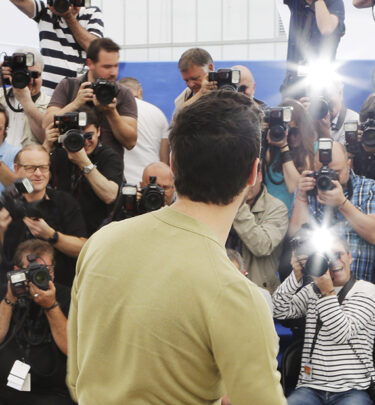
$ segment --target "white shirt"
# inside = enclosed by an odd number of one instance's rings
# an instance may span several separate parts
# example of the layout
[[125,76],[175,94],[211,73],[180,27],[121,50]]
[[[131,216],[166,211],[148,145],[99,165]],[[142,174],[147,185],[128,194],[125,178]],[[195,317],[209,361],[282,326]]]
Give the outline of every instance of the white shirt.
[[[345,135],[344,124],[343,124],[339,130],[330,130],[332,139],[344,145],[345,145]],[[344,123],[349,121],[359,121],[359,114],[356,112],[348,108],[345,116]],[[332,121],[333,124],[337,124],[337,123],[339,115],[338,113],[335,118]]]
[[161,139],[168,139],[168,122],[163,112],[157,107],[143,100],[135,98],[138,110],[138,121],[137,126],[138,136],[136,146],[130,150],[124,149],[124,174],[126,179],[129,184],[137,184],[141,181],[144,168],[151,163],[160,161],[160,149]]

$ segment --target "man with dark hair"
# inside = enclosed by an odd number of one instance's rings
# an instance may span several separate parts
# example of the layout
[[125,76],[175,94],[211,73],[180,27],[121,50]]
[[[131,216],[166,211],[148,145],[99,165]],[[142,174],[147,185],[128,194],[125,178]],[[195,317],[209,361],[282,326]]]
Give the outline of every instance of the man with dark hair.
[[180,58],[178,65],[182,78],[188,87],[175,99],[175,115],[185,106],[195,102],[197,99],[211,90],[217,88],[216,82],[208,82],[208,72],[214,70],[214,63],[210,54],[202,48],[191,48],[184,52]]
[[58,11],[59,2],[54,3],[56,8],[42,0],[9,0],[19,9],[30,18],[32,18],[38,25],[41,52],[45,59],[45,67],[43,73],[43,88],[50,96],[58,83],[65,77],[76,77],[78,72],[82,70],[85,64],[86,51],[87,51],[91,42],[98,37],[103,37],[103,29],[104,27],[102,13],[98,7],[79,7],[70,5],[68,9],[64,12]]
[[30,145],[25,147],[16,155],[14,165],[15,171],[14,178],[28,178],[33,184],[33,192],[22,194],[30,211],[26,211],[28,215],[22,218],[22,214],[10,213],[4,206],[0,211],[0,240],[2,247],[2,261],[0,265],[0,276],[4,276],[6,272],[13,266],[12,262],[15,250],[20,243],[28,239],[37,238],[49,241],[56,249],[56,278],[60,283],[71,286],[74,276],[76,259],[86,240],[86,226],[77,202],[68,194],[62,191],[53,190],[47,187],[50,177],[50,155],[42,145]]
[[[77,78],[67,78],[61,81],[55,90],[43,121],[44,129],[53,121],[54,115],[62,115],[68,112],[78,111],[83,105],[95,106],[95,110],[101,116],[100,125],[103,144],[110,146],[123,158],[123,146],[128,149],[132,149],[135,146],[137,138],[137,107],[133,96],[130,90],[121,84],[115,83],[118,75],[119,63],[119,46],[109,38],[101,38],[93,41],[89,46],[87,63],[89,70],[86,74]],[[115,85],[117,94],[109,104],[105,105],[100,104],[91,85],[99,78],[104,79]]]
[[20,148],[14,146],[7,143],[6,139],[9,120],[8,116],[7,111],[4,106],[0,103],[0,194],[4,189],[4,185],[8,185],[12,181],[13,177],[9,172],[13,169],[14,159]]
[[[260,124],[259,111],[248,97],[234,92],[220,91],[205,95],[179,113],[170,135],[173,168],[175,175],[178,199],[172,206],[104,227],[90,238],[80,256],[73,291],[68,326],[69,356],[67,382],[73,397],[81,405],[92,404],[92,398],[107,405],[131,403],[190,404],[217,404],[223,394],[228,393],[234,404],[286,405],[276,368],[277,340],[270,312],[257,287],[236,270],[228,259],[224,246],[233,218],[250,185],[255,182],[260,145]],[[233,345],[233,330],[241,337],[241,344]],[[104,357],[98,357],[104,346],[107,350]],[[125,380],[117,380],[114,376],[127,375]],[[121,345],[123,349],[120,357],[118,349]],[[106,318],[106,329],[101,323]]]
[[[1,286],[0,297],[0,345],[0,401],[1,405],[40,405],[44,404],[63,405],[73,405],[65,383],[67,344],[67,335],[66,331],[71,289],[54,282],[54,249],[48,242],[36,239],[31,239],[20,244],[17,248],[14,258],[15,269],[13,277],[21,278],[22,272],[26,270],[30,264],[35,268],[30,271],[38,272],[39,276],[31,281],[25,281],[21,290],[20,281],[18,288],[9,281]],[[9,386],[8,379],[17,372],[11,369],[15,363],[21,363],[24,367],[31,366],[27,377],[16,380],[20,386]],[[46,287],[36,283],[43,282],[46,272],[50,278]]]
[[52,185],[55,189],[67,191],[75,197],[79,204],[87,226],[88,234],[94,233],[108,216],[115,201],[123,178],[123,162],[120,156],[111,148],[100,143],[100,135],[99,118],[94,109],[84,106],[78,112],[86,112],[87,122],[84,131],[84,147],[76,152],[71,152],[64,147],[56,146],[59,134],[59,130],[51,122],[46,131],[46,139],[44,146],[51,154]]

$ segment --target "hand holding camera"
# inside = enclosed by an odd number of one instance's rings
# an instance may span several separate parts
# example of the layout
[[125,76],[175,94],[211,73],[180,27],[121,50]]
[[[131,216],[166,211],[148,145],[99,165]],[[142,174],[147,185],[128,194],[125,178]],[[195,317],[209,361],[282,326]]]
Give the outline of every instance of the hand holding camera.
[[300,177],[297,188],[298,188],[297,197],[298,200],[304,201],[304,199],[307,203],[307,195],[313,191],[315,189],[316,185],[316,181],[313,175],[314,172],[310,170],[307,170],[303,171]]
[[43,308],[49,308],[55,304],[56,300],[56,289],[54,283],[50,279],[48,282],[48,289],[46,290],[37,287],[33,282],[29,282],[29,293],[32,300]]
[[317,198],[318,202],[322,204],[331,206],[336,207],[341,205],[345,202],[346,198],[343,192],[342,186],[341,185],[338,180],[331,180],[333,187],[332,189],[324,191],[320,190],[318,190]]
[[78,109],[84,105],[88,102],[93,101],[94,96],[94,92],[91,86],[91,82],[85,82],[80,85],[80,87],[76,97],[74,101],[76,109]]
[[49,226],[43,218],[39,218],[35,219],[29,217],[25,217],[24,216],[23,221],[28,228],[31,233],[35,237],[47,240],[55,233],[55,230]]
[[207,73],[204,77],[201,84],[201,89],[200,87],[199,93],[202,95],[206,94],[213,90],[217,90],[218,88],[218,86],[217,81],[214,80],[210,81],[209,78],[209,73]]
[[322,295],[324,296],[330,293],[334,290],[334,288],[332,280],[329,269],[319,277],[315,276],[312,277],[315,285],[318,287]]

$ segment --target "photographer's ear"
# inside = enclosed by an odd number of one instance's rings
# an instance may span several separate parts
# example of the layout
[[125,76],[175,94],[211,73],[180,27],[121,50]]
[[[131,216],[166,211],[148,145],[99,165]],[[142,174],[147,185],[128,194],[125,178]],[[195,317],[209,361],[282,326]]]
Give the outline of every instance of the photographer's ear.
[[260,163],[260,159],[258,158],[256,158],[253,165],[250,176],[247,183],[248,186],[254,186],[256,182],[258,171],[258,167]]

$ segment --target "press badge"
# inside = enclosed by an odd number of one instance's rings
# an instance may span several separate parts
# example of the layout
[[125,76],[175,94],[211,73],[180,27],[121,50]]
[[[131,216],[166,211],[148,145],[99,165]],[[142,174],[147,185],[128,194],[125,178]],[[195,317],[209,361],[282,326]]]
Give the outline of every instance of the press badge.
[[303,379],[306,380],[310,381],[312,378],[312,364],[310,362],[306,362],[303,368],[304,368],[303,375]]
[[8,386],[20,391],[31,391],[31,380],[29,371],[31,366],[18,360],[16,360],[11,370],[9,375],[7,384]]

